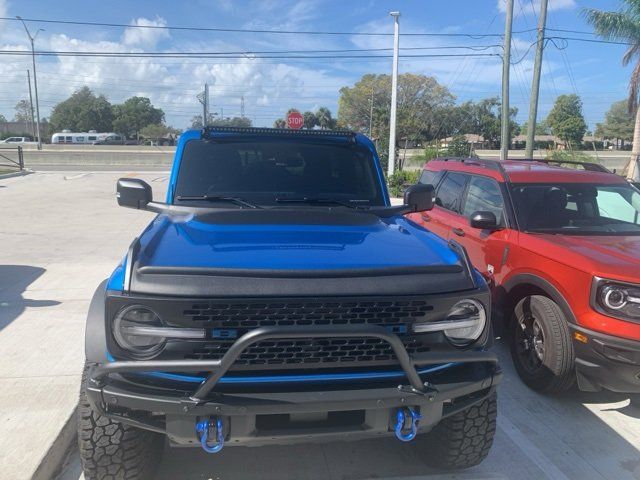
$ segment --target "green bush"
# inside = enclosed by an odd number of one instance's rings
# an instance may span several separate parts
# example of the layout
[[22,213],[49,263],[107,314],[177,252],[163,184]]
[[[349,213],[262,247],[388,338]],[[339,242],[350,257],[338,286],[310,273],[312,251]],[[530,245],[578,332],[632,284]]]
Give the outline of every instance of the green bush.
[[429,146],[424,149],[424,157],[425,163],[436,158],[440,156],[440,154],[439,149],[435,146]]
[[421,170],[400,170],[402,171],[397,171],[388,178],[388,185],[391,196],[396,197],[402,196],[406,187],[413,184],[417,183],[421,174]]
[[547,150],[546,160],[564,161],[591,162],[596,162],[597,160],[592,156],[588,154],[583,151],[561,150]]
[[470,144],[463,135],[455,135],[452,139],[448,146],[447,153],[449,156],[456,157],[463,157],[465,158],[470,156],[470,152],[471,148]]

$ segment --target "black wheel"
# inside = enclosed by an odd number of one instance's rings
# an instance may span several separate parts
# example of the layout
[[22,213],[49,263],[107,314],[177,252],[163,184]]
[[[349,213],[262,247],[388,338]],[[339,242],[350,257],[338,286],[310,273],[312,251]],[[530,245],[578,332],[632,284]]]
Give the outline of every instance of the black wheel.
[[480,403],[474,405],[463,411],[444,419],[426,435],[420,435],[415,445],[422,450],[426,456],[426,462],[433,467],[449,470],[470,468],[481,463],[487,456],[492,445],[496,429],[497,407],[497,400],[495,393]]
[[83,376],[78,411],[78,440],[80,455],[86,480],[145,480],[153,478],[156,467],[162,455],[163,439],[161,435],[122,424],[100,415],[94,411],[89,403],[84,389],[86,373],[86,367]]
[[556,393],[566,391],[575,384],[574,353],[569,327],[565,316],[557,304],[550,299],[540,295],[532,295],[521,300],[515,307],[511,324],[511,353],[517,372],[524,383],[534,390],[546,393]]

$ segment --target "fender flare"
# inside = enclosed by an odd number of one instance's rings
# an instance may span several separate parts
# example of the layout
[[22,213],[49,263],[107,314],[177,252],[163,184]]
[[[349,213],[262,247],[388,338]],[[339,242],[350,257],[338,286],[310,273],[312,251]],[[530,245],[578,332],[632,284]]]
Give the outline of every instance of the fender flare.
[[502,286],[504,290],[505,298],[509,297],[512,291],[517,287],[524,284],[530,284],[542,290],[560,307],[568,322],[574,324],[578,323],[576,318],[570,306],[560,291],[549,281],[537,275],[531,274],[518,274],[505,281]]
[[108,279],[104,279],[97,288],[92,298],[87,316],[85,335],[85,355],[87,363],[108,363],[106,335],[106,323],[105,304]]

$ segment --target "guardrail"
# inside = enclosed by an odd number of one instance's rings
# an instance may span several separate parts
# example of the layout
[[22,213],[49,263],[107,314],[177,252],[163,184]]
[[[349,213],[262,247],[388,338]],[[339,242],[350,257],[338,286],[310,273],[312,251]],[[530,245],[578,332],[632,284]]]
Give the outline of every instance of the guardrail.
[[6,146],[2,145],[0,148],[0,167],[5,167],[16,168],[20,171],[24,170],[24,161],[23,150],[22,146]]

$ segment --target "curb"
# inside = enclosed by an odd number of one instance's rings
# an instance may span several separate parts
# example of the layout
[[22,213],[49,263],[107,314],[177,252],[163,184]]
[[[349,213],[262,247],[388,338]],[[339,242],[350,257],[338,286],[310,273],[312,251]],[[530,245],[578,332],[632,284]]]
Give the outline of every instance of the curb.
[[50,480],[60,473],[67,457],[68,452],[77,437],[76,425],[77,405],[72,411],[64,425],[42,459],[31,478],[33,480]]
[[27,169],[25,169],[21,171],[4,174],[0,174],[0,180],[10,178],[21,176],[24,176],[30,174],[35,173],[34,171]]

